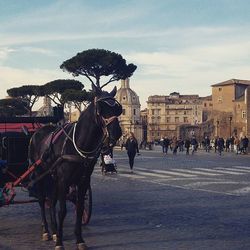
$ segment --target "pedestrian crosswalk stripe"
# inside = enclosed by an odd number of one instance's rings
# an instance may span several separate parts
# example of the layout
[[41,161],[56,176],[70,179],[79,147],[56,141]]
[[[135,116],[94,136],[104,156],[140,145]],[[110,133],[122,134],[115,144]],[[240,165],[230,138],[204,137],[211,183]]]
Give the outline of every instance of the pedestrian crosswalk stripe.
[[145,172],[140,171],[136,172],[138,175],[149,176],[160,178],[171,178],[171,176],[164,175],[150,172]]
[[250,187],[248,186],[243,188],[242,188],[231,191],[231,193],[239,195],[246,194],[250,193]]
[[200,168],[194,168],[200,170],[207,172],[211,172],[211,173],[215,172],[216,173],[224,174],[239,175],[244,173],[235,172],[227,170],[223,170],[219,168],[214,169]]
[[134,179],[145,179],[145,176],[143,176],[135,174],[131,173],[133,174],[122,174],[122,177],[128,177]]
[[[157,170],[153,169],[155,170],[151,170],[149,171],[154,173],[161,174],[172,175],[176,176],[189,177],[195,177],[198,175],[187,174],[183,173],[179,173],[171,170],[170,171],[166,170]],[[140,168],[136,168],[139,170],[145,171],[147,169]]]
[[235,168],[240,169],[250,170],[250,167],[242,166],[234,166]]
[[175,168],[174,170],[178,172],[181,172],[195,174],[202,175],[213,176],[217,176],[222,174],[216,173],[204,173],[203,171],[195,170],[183,169]]
[[232,167],[231,168],[229,167],[220,167],[215,169],[230,171],[236,172],[240,174],[243,174],[250,173],[250,170],[242,169],[236,169]]
[[216,181],[202,181],[190,183],[185,185],[185,186],[190,187],[194,187],[192,188],[206,186],[211,185],[218,184],[216,185],[220,184],[218,185],[229,184],[238,184],[238,182],[232,181],[223,181],[220,180]]

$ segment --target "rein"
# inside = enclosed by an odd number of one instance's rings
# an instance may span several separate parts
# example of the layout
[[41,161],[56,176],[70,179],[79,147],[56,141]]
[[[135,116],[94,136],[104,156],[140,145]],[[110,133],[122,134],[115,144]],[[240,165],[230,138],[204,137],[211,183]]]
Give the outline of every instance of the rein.
[[[97,146],[96,148],[90,151],[85,151],[81,149],[76,145],[75,136],[77,123],[74,124],[73,131],[72,140],[70,137],[70,139],[72,142],[75,149],[79,155],[83,158],[95,158],[101,150],[102,147],[106,139],[109,138],[109,133],[107,127],[112,121],[118,117],[116,116],[112,116],[108,118],[105,118],[97,112],[97,108],[95,114],[97,115],[96,116],[101,118],[101,124],[98,124],[98,119],[96,119],[98,125],[102,125],[101,126],[103,133],[103,137],[101,141]],[[103,98],[95,99],[94,102],[95,108],[97,102],[104,102],[108,104],[109,106],[113,106],[114,107],[118,102],[119,106],[121,104],[116,100],[113,98],[109,97],[105,97]],[[104,100],[107,100],[110,99],[114,100],[114,103],[115,104],[111,105],[106,101]]]

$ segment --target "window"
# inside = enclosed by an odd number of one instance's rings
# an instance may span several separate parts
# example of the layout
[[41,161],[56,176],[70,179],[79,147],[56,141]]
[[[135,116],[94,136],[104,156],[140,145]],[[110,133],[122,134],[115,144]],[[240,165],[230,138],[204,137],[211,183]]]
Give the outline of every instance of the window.
[[170,123],[170,117],[166,117],[166,123]]
[[222,88],[219,88],[219,91],[222,91]]
[[186,115],[186,113],[188,112],[184,111],[184,115]]
[[126,114],[125,109],[122,109],[122,114],[125,115]]
[[152,110],[152,115],[156,114],[155,113],[155,110],[153,108]]
[[207,107],[207,103],[204,103],[204,107]]
[[188,123],[188,117],[184,117],[184,123]]
[[179,117],[175,117],[175,123],[179,123]]
[[123,100],[126,100],[126,96],[123,96]]
[[246,117],[246,111],[244,109],[242,112],[242,118],[245,119]]
[[134,109],[133,112],[134,115],[136,115],[136,109]]

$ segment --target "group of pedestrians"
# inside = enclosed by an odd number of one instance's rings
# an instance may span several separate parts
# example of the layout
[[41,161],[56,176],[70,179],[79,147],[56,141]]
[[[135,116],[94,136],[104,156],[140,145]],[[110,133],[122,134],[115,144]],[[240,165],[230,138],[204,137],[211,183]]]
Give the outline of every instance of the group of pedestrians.
[[[248,150],[249,140],[246,136],[239,138],[237,136],[233,136],[229,138],[225,139],[222,137],[218,136],[211,140],[210,140],[209,136],[207,136],[200,142],[200,147],[204,149],[204,150],[209,153],[214,147],[214,152],[219,154],[220,155],[221,155],[223,151],[230,152],[234,152],[237,154],[247,154]],[[182,152],[186,151],[186,154],[190,154],[190,148],[193,155],[195,151],[196,151],[199,145],[199,144],[195,136],[192,136],[189,140],[189,138],[182,140],[181,138],[177,139],[177,137],[173,136],[172,140],[167,137],[162,138],[160,142],[162,147],[162,152],[167,155],[170,149],[174,155],[176,155],[178,151]]]
[[191,139],[182,140],[180,137],[178,140],[176,136],[173,136],[172,140],[167,137],[162,138],[161,142],[162,150],[163,153],[168,154],[169,149],[175,155],[176,155],[179,149],[179,152],[184,152],[186,148],[186,154],[190,154],[190,147],[191,149],[191,153],[194,154],[198,147],[198,142],[194,135]]
[[202,142],[203,147],[205,148],[206,152],[210,152],[211,148],[212,150],[212,146],[214,147],[214,151],[215,153],[218,152],[221,156],[222,151],[229,152],[234,152],[237,154],[247,154],[248,152],[249,139],[245,136],[240,138],[237,136],[233,136],[226,139],[225,139],[222,137],[218,136],[213,139],[210,141],[209,137],[207,135],[204,140]]
[[[220,156],[224,150],[227,152],[231,152],[235,151],[236,154],[247,154],[248,150],[249,140],[246,136],[240,139],[236,136],[228,138],[226,140],[222,137],[216,137],[211,140],[207,135],[199,145],[204,148],[206,152],[210,152],[214,148],[214,152],[216,153],[218,152]],[[181,138],[177,139],[178,138],[174,136],[170,139],[167,137],[162,138],[160,142],[162,147],[162,152],[167,155],[169,151],[172,151],[173,155],[176,155],[178,151],[180,152],[184,152],[188,155],[193,154],[198,150],[199,144],[195,136],[192,136],[189,140],[189,138],[182,140]],[[139,156],[139,151],[138,142],[133,133],[131,131],[124,145],[126,149],[129,160],[129,165],[131,173],[133,173],[134,160],[137,153]]]

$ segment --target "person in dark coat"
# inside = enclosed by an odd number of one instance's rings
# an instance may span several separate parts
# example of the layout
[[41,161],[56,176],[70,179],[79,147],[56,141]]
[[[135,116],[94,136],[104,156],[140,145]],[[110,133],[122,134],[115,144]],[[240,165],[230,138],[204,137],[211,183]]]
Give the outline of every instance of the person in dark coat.
[[248,149],[249,139],[245,136],[242,140],[243,147],[243,151],[246,155],[248,151]]
[[186,139],[185,142],[186,153],[188,156],[189,152],[189,151],[191,143],[189,139]]
[[138,142],[137,141],[133,133],[131,131],[129,137],[126,142],[125,147],[126,148],[129,159],[129,162],[131,173],[133,173],[134,160],[136,153],[139,154]]
[[224,149],[225,145],[224,144],[225,142],[223,138],[221,137],[219,137],[218,142],[218,151],[220,156],[221,154]]

